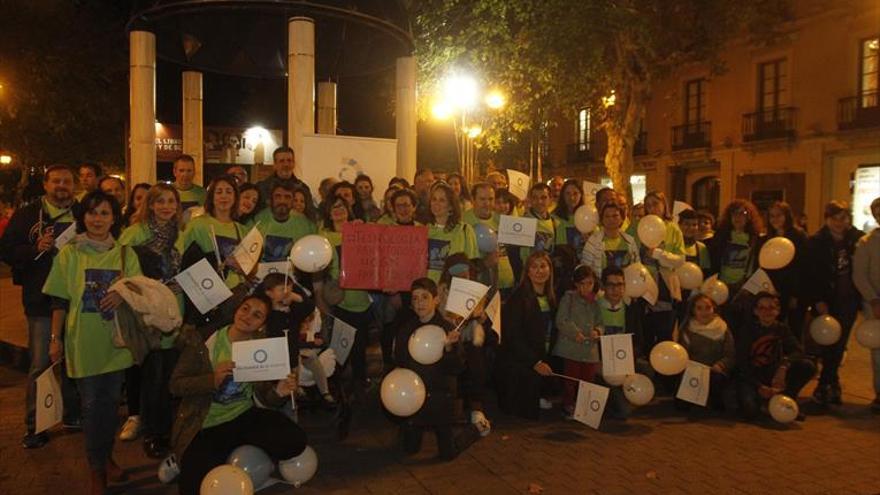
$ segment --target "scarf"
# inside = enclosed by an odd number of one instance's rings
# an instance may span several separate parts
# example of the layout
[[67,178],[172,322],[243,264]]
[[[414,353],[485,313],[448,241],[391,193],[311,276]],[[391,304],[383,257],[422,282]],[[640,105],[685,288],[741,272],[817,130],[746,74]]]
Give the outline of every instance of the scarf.
[[158,224],[154,218],[150,218],[147,225],[152,235],[151,239],[142,245],[161,259],[162,263],[161,270],[163,280],[167,280],[177,274],[179,270],[181,261],[181,255],[175,248],[175,243],[179,233],[176,222],[168,222],[164,225]]
[[106,252],[113,248],[116,242],[112,235],[110,235],[104,240],[96,240],[89,238],[85,232],[77,235],[70,241],[76,244],[78,248],[88,247],[100,253]]
[[704,325],[699,323],[694,319],[690,320],[687,327],[687,331],[684,335],[685,339],[688,332],[700,335],[713,341],[718,341],[724,338],[725,334],[728,330],[727,325],[724,320],[717,316],[708,323]]

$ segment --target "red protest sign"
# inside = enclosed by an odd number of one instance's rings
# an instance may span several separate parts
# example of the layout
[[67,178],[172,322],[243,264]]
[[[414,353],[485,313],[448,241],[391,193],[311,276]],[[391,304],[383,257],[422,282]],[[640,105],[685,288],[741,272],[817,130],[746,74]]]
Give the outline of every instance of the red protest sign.
[[343,227],[342,236],[342,257],[340,279],[340,287],[348,289],[356,289],[392,291],[408,291],[413,280],[427,275],[427,228],[422,226],[400,226],[346,223]]

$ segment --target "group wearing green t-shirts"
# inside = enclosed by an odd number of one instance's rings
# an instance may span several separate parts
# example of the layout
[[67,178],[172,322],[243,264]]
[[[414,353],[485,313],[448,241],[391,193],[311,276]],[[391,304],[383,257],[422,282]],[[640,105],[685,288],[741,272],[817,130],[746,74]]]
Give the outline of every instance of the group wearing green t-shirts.
[[[202,424],[202,428],[208,428],[231,421],[254,406],[253,395],[253,385],[249,382],[241,383],[234,381],[233,375],[229,375],[214,392],[208,412]],[[225,361],[232,361],[232,346],[228,333],[230,327],[226,326],[213,334],[208,339],[205,344],[208,349],[209,357],[213,368]]]
[[206,189],[193,183],[189,189],[180,189],[176,184],[174,185],[177,190],[180,197],[181,209],[183,212],[189,208],[197,206],[202,206],[205,204],[206,196]]
[[604,254],[602,261],[602,269],[607,268],[609,266],[615,266],[622,269],[635,262],[631,255],[628,241],[620,235],[615,238],[605,236],[603,240]]
[[263,250],[261,262],[275,262],[287,259],[294,243],[304,236],[317,233],[317,227],[313,222],[303,215],[293,211],[286,221],[281,222],[275,219],[270,208],[266,208],[255,216],[256,227],[264,238]]
[[[217,256],[212,238],[212,229],[215,236],[221,264],[231,254],[246,234],[245,228],[241,225],[234,221],[222,222],[209,215],[202,215],[191,220],[178,238],[176,246],[181,254],[185,253],[190,246],[195,243],[212,265],[216,265]],[[234,270],[228,270],[225,279],[227,287],[234,288],[242,281],[240,277]]]
[[[515,280],[513,271],[508,254],[507,247],[499,243],[498,247],[497,284],[499,289],[506,289],[513,288],[515,284]],[[473,209],[469,209],[463,215],[463,221],[474,228],[479,224],[483,224],[487,226],[497,233],[500,220],[500,215],[493,211],[489,219],[484,219],[480,218],[475,214]],[[480,253],[484,256],[490,253]]]
[[[101,311],[100,302],[106,295],[109,287],[118,279],[142,274],[136,253],[116,241],[111,249],[103,251],[87,243],[80,243],[73,241],[62,248],[53,260],[52,267],[43,287],[43,292],[50,296],[66,300],[69,304],[65,321],[64,352],[68,376],[72,378],[83,378],[126,369],[134,363],[129,349],[114,346],[112,336],[114,327],[113,311]],[[126,250],[123,267],[122,249]]]
[[450,229],[436,224],[430,224],[428,234],[428,277],[435,281],[439,281],[446,258],[452,254],[463,253],[470,259],[479,257],[479,251],[474,230],[468,223],[460,222]]

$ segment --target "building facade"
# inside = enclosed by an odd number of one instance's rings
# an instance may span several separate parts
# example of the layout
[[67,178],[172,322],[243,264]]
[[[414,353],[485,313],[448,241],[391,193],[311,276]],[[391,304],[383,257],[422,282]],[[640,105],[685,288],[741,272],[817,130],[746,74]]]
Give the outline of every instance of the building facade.
[[[637,202],[646,190],[663,190],[668,196],[717,214],[733,198],[748,198],[764,209],[774,200],[786,200],[796,212],[805,214],[811,231],[821,226],[824,203],[836,198],[851,201],[856,225],[861,227],[871,216],[865,205],[880,194],[880,106],[878,100],[878,64],[880,49],[880,3],[859,0],[851,2],[798,3],[797,18],[773,45],[757,47],[744,42],[732,43],[722,56],[727,68],[722,74],[712,74],[707,67],[682,67],[676,74],[654,85],[635,150],[636,171],[631,179]],[[560,119],[549,137],[549,173],[581,177],[605,182],[603,137],[593,129],[588,108],[577,109],[575,121]]]

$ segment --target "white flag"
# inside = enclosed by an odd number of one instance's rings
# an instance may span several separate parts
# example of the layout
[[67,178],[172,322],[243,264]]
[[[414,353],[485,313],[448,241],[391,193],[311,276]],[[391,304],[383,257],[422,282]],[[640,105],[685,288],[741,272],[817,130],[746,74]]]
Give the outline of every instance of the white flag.
[[682,377],[676,396],[679,399],[702,406],[706,405],[708,397],[710,382],[710,367],[694,361],[689,361]]
[[584,381],[579,381],[578,393],[573,419],[582,423],[595,429],[599,428],[606,404],[609,393],[609,388]]
[[464,318],[468,318],[474,309],[479,303],[488,291],[489,287],[478,282],[453,276],[451,283],[445,307],[445,311],[451,312]]
[[286,378],[291,372],[290,356],[288,342],[288,337],[261,338],[232,342],[232,360],[235,364],[233,371],[233,380],[239,383],[259,381],[280,380]]
[[498,242],[504,244],[531,247],[535,245],[536,241],[537,219],[529,217],[517,217],[505,215],[501,215],[499,220],[498,237]]
[[49,429],[62,421],[63,413],[63,401],[59,379],[54,372],[57,370],[58,362],[39,375],[36,382],[36,424],[35,433],[40,433]]
[[754,295],[756,295],[761,292],[769,292],[773,294],[777,293],[775,288],[767,273],[762,269],[758,268],[742,287],[742,289],[747,291]]
[[357,329],[338,318],[334,317],[330,347],[334,351],[337,361],[340,365],[344,365],[353,346],[356,337]]
[[54,244],[56,248],[60,250],[63,246],[70,242],[77,234],[76,229],[76,223],[74,222],[59,235],[55,239]]
[[[259,263],[256,276],[259,280],[263,280],[268,274],[275,273],[290,274],[290,260],[283,260],[285,261],[269,262],[263,262]],[[292,281],[288,282],[292,285]]]
[[584,203],[586,204],[595,206],[595,194],[604,187],[600,184],[587,181],[583,181],[583,185]]
[[500,292],[496,292],[492,299],[486,307],[485,311],[487,316],[492,321],[492,327],[497,334],[500,344],[502,333],[501,310],[501,301]]
[[232,293],[223,280],[207,260],[204,258],[176,276],[174,278],[199,311],[204,314],[231,297]]
[[530,178],[528,175],[518,171],[507,169],[508,181],[508,188],[510,192],[520,200],[523,201],[527,198],[530,186]]
[[263,237],[255,225],[247,235],[240,242],[231,255],[237,262],[243,273],[249,274],[255,265],[258,263],[262,253],[263,243]]
[[602,372],[603,376],[623,376],[635,374],[633,349],[632,342],[632,334],[615,334],[613,335],[604,335],[600,337],[602,368]]
[[673,218],[676,225],[679,221],[679,214],[683,211],[690,209],[693,209],[691,205],[681,201],[674,201],[673,206]]

